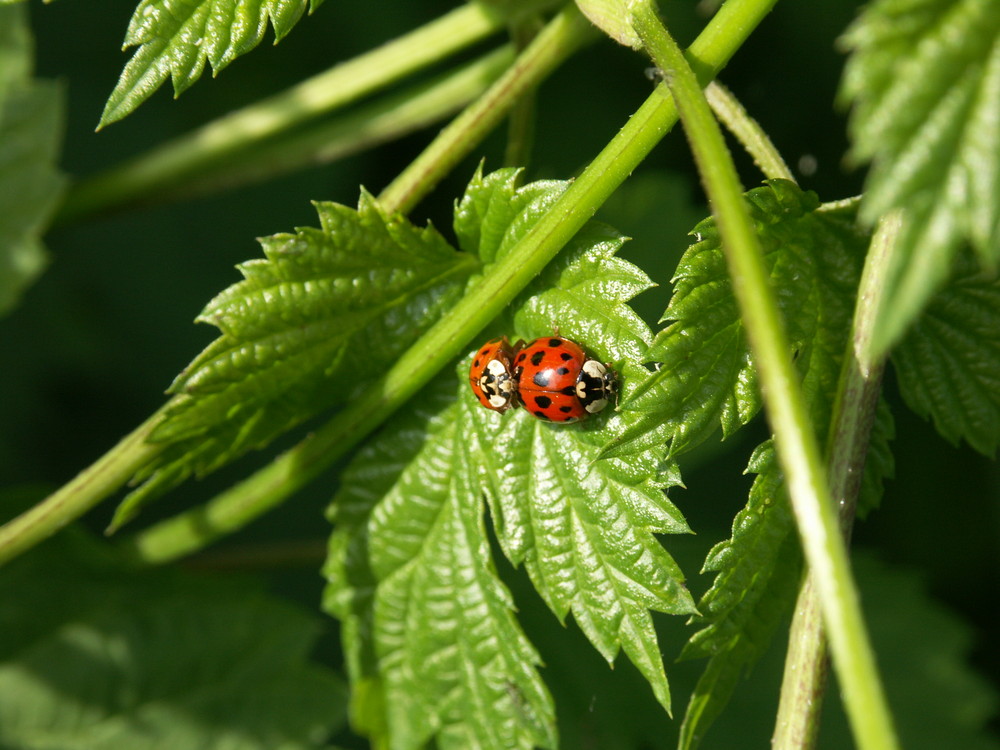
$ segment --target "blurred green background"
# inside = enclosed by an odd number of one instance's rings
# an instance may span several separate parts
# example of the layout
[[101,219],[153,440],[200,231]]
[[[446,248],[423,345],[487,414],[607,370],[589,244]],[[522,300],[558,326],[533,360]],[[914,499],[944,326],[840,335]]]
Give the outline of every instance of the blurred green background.
[[[51,266],[14,312],[0,322],[0,487],[16,488],[19,502],[43,496],[93,461],[158,407],[172,378],[214,335],[214,329],[191,322],[209,298],[239,278],[233,265],[260,255],[255,237],[316,223],[311,199],[355,204],[360,184],[377,194],[437,132],[433,128],[372,152],[210,198],[140,210],[61,229],[48,236]],[[68,102],[63,168],[73,177],[94,173],[244,104],[266,96],[438,16],[455,3],[405,0],[353,4],[329,0],[276,47],[270,32],[262,45],[213,78],[208,73],[176,102],[166,85],[126,120],[94,133],[103,105],[128,57],[119,47],[134,6],[125,0],[93,4],[66,1],[30,7],[39,75],[62,81]],[[952,615],[941,628],[958,633],[976,672],[995,684],[1000,671],[995,594],[999,593],[1000,477],[995,464],[966,448],[948,445],[901,404],[891,371],[885,385],[897,419],[896,478],[888,483],[881,509],[856,528],[855,546],[864,550],[873,585],[895,593],[919,584]],[[721,77],[768,132],[804,185],[830,201],[859,193],[864,175],[845,166],[845,116],[833,104],[843,61],[834,44],[859,7],[843,0],[780,3]],[[672,747],[677,723],[666,720],[631,666],[621,660],[611,675],[572,625],[563,630],[516,573],[500,563],[514,588],[526,627],[547,663],[546,677],[558,701],[565,747]],[[538,92],[536,140],[528,178],[571,178],[601,148],[651,90],[643,57],[601,41],[571,59]],[[671,272],[686,243],[685,234],[707,212],[683,137],[675,130],[598,216],[634,239],[623,252],[660,284],[635,304],[653,325],[667,303]],[[687,489],[671,494],[698,536],[665,540],[700,595],[711,581],[697,572],[707,550],[728,535],[732,518],[744,501],[751,479],[742,475],[750,450],[765,432],[760,423],[728,444],[709,446],[685,465]],[[315,610],[322,585],[316,567],[327,530],[322,514],[335,482],[332,472],[221,549],[265,541],[316,554],[314,563],[268,573],[272,589]],[[780,643],[735,696],[732,712],[713,731],[704,747],[764,747],[772,727],[782,654]],[[905,700],[915,654],[934,648],[935,618],[922,618],[900,632],[893,621],[882,657],[892,700]],[[411,215],[416,222],[430,220],[449,235],[451,207],[481,157],[489,170],[501,165],[504,134],[498,133]],[[174,492],[147,514],[153,519],[199,503],[267,459],[270,451]],[[682,622],[659,618],[678,719],[701,664],[670,665],[689,633]],[[662,2],[667,21],[682,41],[690,40],[704,22],[697,3]],[[823,747],[847,747],[833,690]],[[927,730],[904,729],[916,747],[942,747]],[[100,531],[111,516],[110,502],[89,514],[87,524]],[[761,178],[745,157],[737,156],[745,186],[753,187]],[[338,659],[332,621],[320,658]],[[877,610],[895,599],[875,593],[864,601]],[[909,702],[901,724],[921,717]]]

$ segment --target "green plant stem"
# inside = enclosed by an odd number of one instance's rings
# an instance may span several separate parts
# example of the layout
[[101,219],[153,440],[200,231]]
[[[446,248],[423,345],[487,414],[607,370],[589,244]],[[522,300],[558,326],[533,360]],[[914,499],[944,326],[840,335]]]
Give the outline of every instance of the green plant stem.
[[[522,96],[512,107],[508,118],[507,137],[503,166],[514,167],[526,167],[529,161],[534,139],[536,104],[536,93],[532,91]],[[512,29],[512,36],[515,44],[519,50],[524,50],[542,29],[541,19],[535,16],[530,16],[515,24]]]
[[285,131],[321,114],[331,112],[503,29],[505,18],[479,3],[466,3],[423,27],[298,84],[285,91],[243,108],[109,170],[78,183],[70,189],[54,220],[54,224],[62,224],[135,203],[146,202],[168,188],[174,193],[181,191],[184,182],[213,169],[219,160],[242,152],[247,159],[253,158],[251,147],[262,140]]
[[501,122],[515,104],[528,94],[556,67],[587,42],[597,38],[596,32],[570,3],[544,27],[518,57],[514,65],[477,100],[451,123],[379,195],[379,201],[388,213],[408,213],[426,195]]
[[[885,288],[886,262],[899,228],[899,216],[882,220],[873,238],[862,275],[853,321],[853,330],[840,376],[828,441],[828,460],[831,494],[838,504],[840,526],[845,540],[849,540],[873,425],[875,421],[885,360],[871,361],[870,354],[877,302]],[[815,747],[827,671],[827,642],[824,634],[820,606],[811,572],[805,578],[797,600],[790,636],[780,700],[772,746],[776,750],[788,750]]]
[[860,747],[868,749],[896,748],[897,742],[860,609],[816,437],[811,426],[774,295],[769,283],[761,248],[742,197],[743,191],[720,129],[703,94],[702,86],[682,52],[662,24],[651,0],[632,4],[633,26],[671,89],[718,224],[734,288],[762,387],[766,409],[806,557],[819,597],[854,736]]
[[234,186],[252,183],[308,166],[328,163],[397,138],[441,120],[457,111],[478,96],[510,66],[514,59],[513,46],[506,45],[457,69],[375,102],[329,122],[323,122],[277,139],[270,139],[255,148],[253,158],[248,160],[239,155],[227,159],[212,170],[183,183],[176,191],[166,190],[156,195],[157,202],[209,193]]
[[[611,141],[501,263],[493,267],[477,285],[356,402],[308,438],[247,479],[213,499],[208,504],[155,525],[135,537],[129,544],[139,558],[151,563],[170,561],[203,547],[270,510],[355,446],[461,351],[560,250],[631,173],[677,121],[673,101],[662,87],[657,88]],[[717,73],[767,14],[775,0],[731,0],[723,6],[691,46],[708,75]]]
[[780,178],[795,182],[794,176],[779,152],[757,121],[750,117],[740,102],[727,88],[717,81],[713,81],[704,90],[706,98],[717,118],[734,135],[767,178]]
[[147,461],[160,450],[160,446],[146,442],[146,438],[162,415],[165,407],[156,412],[97,461],[43,501],[0,527],[0,566],[55,533],[90,509],[102,499],[122,486]]

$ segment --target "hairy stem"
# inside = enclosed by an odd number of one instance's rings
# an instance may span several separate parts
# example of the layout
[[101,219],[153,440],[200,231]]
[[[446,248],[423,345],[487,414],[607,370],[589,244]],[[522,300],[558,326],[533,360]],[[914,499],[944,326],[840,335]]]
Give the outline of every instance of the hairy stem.
[[[870,355],[876,301],[885,288],[886,261],[899,228],[899,215],[883,220],[874,235],[862,275],[854,314],[852,334],[841,371],[828,440],[828,465],[831,493],[838,505],[840,525],[845,540],[849,540],[884,372],[884,359],[872,362]],[[786,660],[779,708],[772,745],[777,750],[812,748],[815,744],[827,671],[827,645],[812,573],[806,577],[797,599]]]
[[550,21],[517,58],[515,64],[478,99],[451,123],[379,195],[379,201],[388,213],[407,213],[495,128],[514,106],[526,96],[562,62],[587,42],[597,38],[596,33],[571,3]]
[[879,680],[826,477],[826,473],[787,342],[774,293],[769,284],[761,248],[742,197],[743,192],[721,131],[702,92],[702,86],[683,53],[663,26],[651,0],[639,1],[632,5],[634,27],[657,66],[663,71],[676,103],[718,224],[734,290],[759,375],[766,409],[806,557],[820,599],[836,665],[844,690],[845,703],[855,738],[861,748],[893,748],[897,745],[888,708]]
[[[390,371],[373,383],[366,394],[310,437],[250,477],[202,507],[163,522],[137,535],[131,542],[132,550],[143,560],[154,563],[172,560],[201,548],[273,508],[352,448],[459,353],[561,249],[640,163],[676,122],[676,110],[670,96],[661,88],[656,89],[617,134],[534,227],[511,250],[508,256],[486,273],[477,286],[413,346]],[[774,1],[731,0],[722,7],[692,46],[706,74],[714,77],[764,17]]]
[[220,160],[238,154],[251,160],[253,145],[311,119],[351,103],[482,39],[504,27],[504,18],[478,3],[466,3],[419,29],[298,84],[283,92],[243,108],[98,175],[82,181],[71,188],[53,223],[62,224],[128,205],[149,200],[161,191],[182,192],[184,183],[193,178],[212,171]]
[[752,158],[759,169],[769,178],[779,178],[795,182],[794,176],[779,152],[758,122],[751,117],[732,93],[718,81],[714,81],[705,88],[705,96],[715,115],[737,139]]

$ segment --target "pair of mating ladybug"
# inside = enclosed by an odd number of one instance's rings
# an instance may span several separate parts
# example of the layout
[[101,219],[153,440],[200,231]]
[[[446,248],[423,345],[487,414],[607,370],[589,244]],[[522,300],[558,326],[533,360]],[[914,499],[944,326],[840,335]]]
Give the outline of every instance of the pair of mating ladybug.
[[535,417],[543,420],[564,423],[576,422],[604,409],[617,394],[617,374],[608,366],[588,357],[579,345],[565,338],[554,336],[512,346],[506,337],[491,340],[477,352],[470,369],[470,386],[483,407],[502,413],[520,403]]

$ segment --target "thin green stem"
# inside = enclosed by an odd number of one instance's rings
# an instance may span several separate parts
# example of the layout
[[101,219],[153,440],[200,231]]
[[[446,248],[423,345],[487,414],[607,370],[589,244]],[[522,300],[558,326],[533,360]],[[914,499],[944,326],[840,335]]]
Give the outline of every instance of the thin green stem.
[[125,484],[133,474],[160,450],[160,446],[146,442],[146,438],[162,416],[165,407],[160,409],[97,461],[43,501],[0,527],[0,566],[55,533],[93,507],[102,499]]
[[246,158],[253,158],[251,147],[264,139],[286,131],[310,119],[342,107],[475,43],[503,28],[504,18],[479,3],[466,3],[423,27],[298,84],[283,92],[243,108],[96,176],[82,181],[71,188],[54,221],[61,224],[135,203],[151,201],[162,190],[179,192],[186,181],[213,169],[219,160],[240,153]]
[[[840,525],[845,540],[849,540],[873,425],[875,420],[885,362],[868,360],[875,320],[874,311],[877,299],[885,289],[886,262],[899,228],[899,216],[893,216],[881,222],[872,240],[859,287],[850,340],[841,371],[828,440],[828,460],[831,494],[838,504]],[[799,593],[791,629],[780,702],[772,745],[777,750],[809,748],[815,746],[827,670],[827,644],[823,629],[821,610],[812,575],[808,574]]]
[[[516,167],[526,167],[530,158],[534,138],[536,107],[536,93],[532,91],[522,96],[512,107],[508,118],[507,139],[503,166]],[[532,15],[515,24],[512,29],[512,36],[515,44],[519,50],[524,50],[542,29],[542,20],[536,16]]]
[[714,81],[705,88],[705,97],[719,121],[734,135],[767,178],[779,178],[795,182],[794,176],[775,146],[758,122],[751,117],[736,97],[723,85],[718,81]]
[[[170,561],[201,548],[273,508],[357,444],[459,353],[465,346],[550,261],[640,163],[676,122],[674,102],[662,87],[657,88],[618,133],[522,240],[480,280],[476,287],[404,354],[395,366],[373,384],[365,395],[311,436],[263,469],[202,507],[163,522],[137,535],[130,544],[141,559],[152,563]],[[772,4],[755,0],[731,0],[723,6],[691,47],[711,76],[718,72],[765,16]]]
[[441,120],[459,110],[477,97],[513,63],[514,53],[511,45],[506,45],[457,69],[387,97],[330,121],[317,124],[259,145],[255,148],[253,158],[248,160],[240,154],[226,159],[212,170],[183,183],[176,191],[166,190],[155,196],[158,201],[210,193],[230,187],[256,182],[304,167],[327,163],[392,140]]
[[407,214],[426,195],[501,122],[514,105],[530,92],[561,63],[586,43],[597,38],[596,32],[570,3],[544,27],[518,57],[514,65],[477,100],[452,122],[379,195],[379,201],[390,214],[396,212]]
[[632,6],[634,27],[657,66],[665,73],[666,81],[674,97],[719,227],[732,282],[760,379],[767,412],[806,557],[820,599],[853,733],[861,748],[895,748],[897,743],[854,587],[847,555],[827,483],[825,468],[807,410],[764,261],[761,248],[742,197],[743,192],[721,131],[702,92],[702,86],[681,50],[664,27],[651,0],[639,1]]

